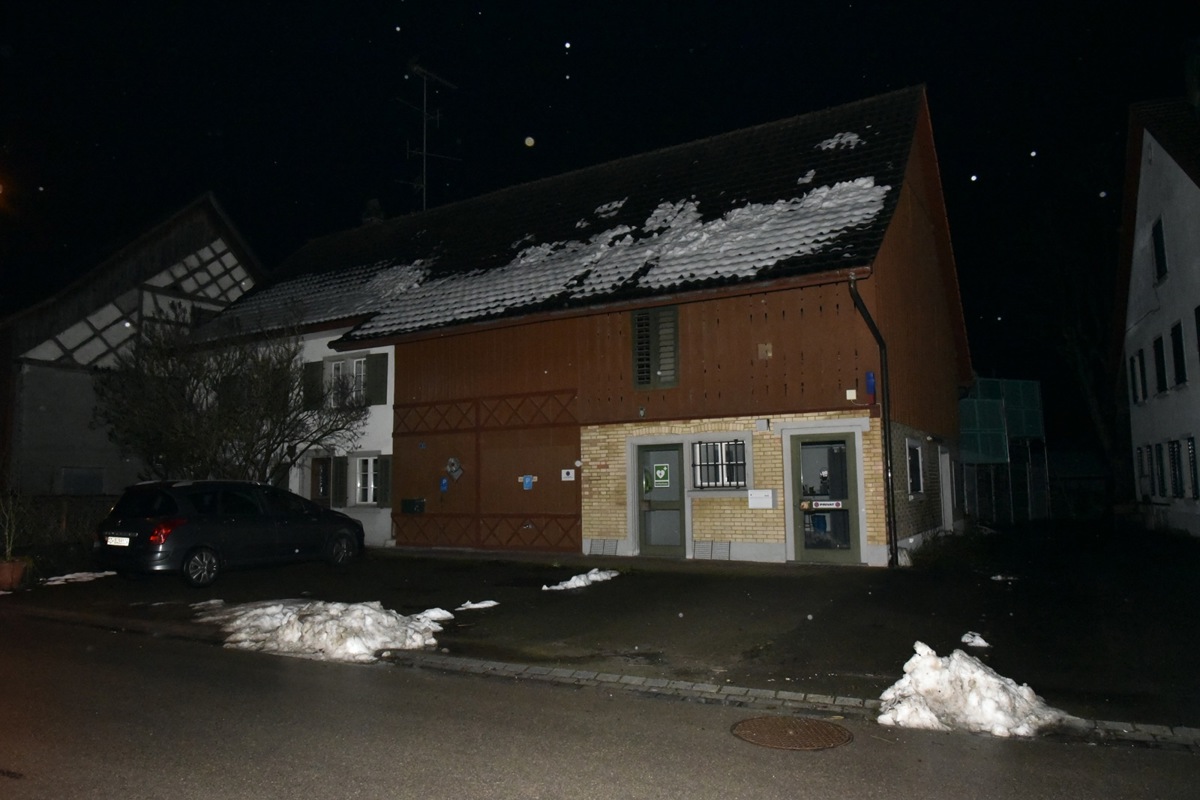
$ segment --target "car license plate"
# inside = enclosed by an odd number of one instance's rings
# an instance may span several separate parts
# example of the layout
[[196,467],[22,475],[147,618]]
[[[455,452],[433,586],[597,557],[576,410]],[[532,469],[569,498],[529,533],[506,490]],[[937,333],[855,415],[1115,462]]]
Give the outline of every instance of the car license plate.
[[129,547],[131,540],[129,536],[106,536],[106,544],[110,546]]

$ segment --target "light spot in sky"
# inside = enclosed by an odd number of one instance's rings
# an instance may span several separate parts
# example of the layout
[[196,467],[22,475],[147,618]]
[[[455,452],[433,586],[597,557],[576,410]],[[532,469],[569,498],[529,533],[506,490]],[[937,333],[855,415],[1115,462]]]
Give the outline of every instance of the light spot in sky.
[[569,50],[571,46],[571,43],[569,42],[565,42],[564,47],[565,45],[565,49]]
[[524,143],[526,147],[533,147],[535,144],[535,140],[532,136],[528,136],[524,139]]
[[1032,150],[1030,153],[1030,157],[1035,157],[1037,156],[1037,152],[1036,150]]
[[1106,191],[1102,191],[1099,193],[1099,197],[1103,199],[1107,197],[1107,193]]
[[978,179],[977,175],[971,175],[970,180],[972,182],[976,182]]

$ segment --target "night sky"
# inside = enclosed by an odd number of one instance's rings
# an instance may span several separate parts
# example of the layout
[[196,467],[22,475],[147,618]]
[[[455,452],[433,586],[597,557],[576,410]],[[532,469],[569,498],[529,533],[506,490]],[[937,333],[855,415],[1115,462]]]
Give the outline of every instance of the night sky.
[[[1128,105],[1134,101],[1183,95],[1185,43],[1200,34],[1200,5],[1110,2],[1103,15],[1071,4],[928,2],[463,2],[432,0],[376,2],[79,2],[7,0],[0,13],[0,312],[12,311],[51,293],[205,191],[212,190],[268,269],[310,238],[357,225],[371,198],[391,217],[534,179],[923,83],[927,87],[975,368],[982,375],[1043,380],[1049,406],[1071,390],[1052,340],[1064,307],[1089,306],[1111,318],[1111,275],[1116,263]],[[421,192],[422,103],[429,110],[427,187]],[[437,78],[422,82],[412,66]]]

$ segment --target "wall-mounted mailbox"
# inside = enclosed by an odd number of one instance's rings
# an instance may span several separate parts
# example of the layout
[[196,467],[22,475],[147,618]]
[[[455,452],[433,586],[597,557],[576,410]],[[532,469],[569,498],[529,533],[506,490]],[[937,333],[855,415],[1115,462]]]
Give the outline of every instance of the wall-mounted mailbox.
[[748,491],[748,500],[749,508],[754,509],[773,509],[775,506],[774,500],[775,496],[775,490],[771,489],[752,489]]
[[425,506],[426,502],[424,498],[414,498],[410,499],[402,499],[401,504],[401,512],[404,514],[423,514],[425,511]]

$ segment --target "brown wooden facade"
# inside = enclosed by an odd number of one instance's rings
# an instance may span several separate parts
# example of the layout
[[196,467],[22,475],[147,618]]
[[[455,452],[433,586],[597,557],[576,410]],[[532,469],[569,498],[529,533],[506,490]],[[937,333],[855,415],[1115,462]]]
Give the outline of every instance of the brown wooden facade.
[[[627,461],[586,463],[580,434],[619,428],[621,436],[658,436],[669,430],[721,430],[724,421],[769,432],[777,427],[845,422],[857,432],[859,469],[865,471],[864,541],[882,547],[886,472],[882,431],[889,431],[896,448],[892,470],[899,475],[906,441],[928,442],[931,481],[956,447],[958,395],[971,381],[970,362],[928,111],[922,101],[903,183],[882,242],[870,261],[835,270],[554,313],[541,313],[395,337],[394,494],[394,541],[403,546],[580,552],[585,546],[585,497],[606,493],[632,510]],[[664,306],[677,309],[678,381],[673,387],[648,391],[634,387],[631,315],[636,308]],[[916,496],[904,496],[904,486],[892,486],[901,503],[891,536],[904,537],[945,526],[946,482]],[[866,373],[873,372],[882,385],[880,349],[850,292],[850,276],[888,346],[890,407],[867,399]],[[803,428],[781,437],[754,436],[763,470],[782,499],[787,493],[787,438]],[[745,507],[726,497],[687,519],[710,520]],[[778,508],[754,524],[781,527],[785,514]],[[765,531],[759,539],[780,542],[792,532]]]

